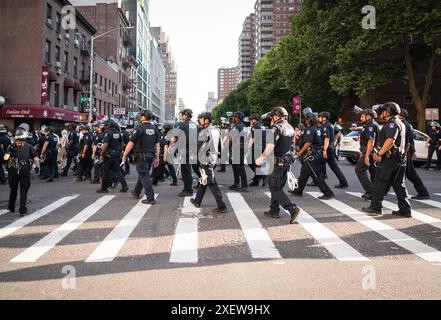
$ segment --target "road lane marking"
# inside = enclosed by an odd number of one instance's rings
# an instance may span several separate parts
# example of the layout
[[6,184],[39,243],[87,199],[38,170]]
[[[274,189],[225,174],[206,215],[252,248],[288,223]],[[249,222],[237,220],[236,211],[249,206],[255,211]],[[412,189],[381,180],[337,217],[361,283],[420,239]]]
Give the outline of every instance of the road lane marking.
[[[425,214],[423,214],[417,211],[413,210],[412,211],[412,217],[417,220],[425,223],[435,227],[439,229],[441,229],[441,220],[435,218]],[[391,210],[396,211],[400,210],[398,206],[391,202],[383,200],[383,206]],[[361,197],[363,193],[349,192],[345,192],[348,194],[357,197]]]
[[184,264],[196,264],[198,261],[198,225],[199,221],[198,214],[200,214],[201,210],[194,207],[190,201],[191,197],[186,197],[181,212],[185,217],[180,217],[178,222],[173,240],[169,262],[171,263]]
[[62,198],[39,210],[33,213],[18,220],[11,224],[0,229],[0,239],[4,238],[33,222],[40,218],[41,218],[50,213],[63,206],[72,200],[76,199],[80,195],[73,195],[66,197]]
[[256,259],[283,259],[276,248],[270,237],[244,199],[239,193],[228,193],[227,195],[234,211],[238,219],[252,254],[252,257]]
[[103,207],[109,203],[115,196],[103,196],[94,203],[83,210],[78,214],[67,222],[62,225],[29,248],[10,261],[12,263],[22,263],[35,262],[42,256],[54,247],[67,236],[76,229],[83,223],[91,217]]
[[[422,204],[426,204],[426,205],[441,209],[441,202],[439,202],[431,200],[422,200],[410,199],[410,200],[422,203]],[[396,196],[396,193],[392,192],[391,192],[388,194],[395,196]],[[412,195],[409,195],[409,197],[412,197]],[[437,194],[436,194],[434,195],[439,195]]]
[[[147,212],[153,205],[149,205],[143,204],[141,199],[138,203],[120,222],[87,259],[85,263],[108,262],[112,262],[125,244],[131,234]],[[155,200],[159,195],[155,194]]]
[[441,194],[440,193],[436,193],[433,195],[440,196],[441,196]]
[[[323,225],[302,209],[302,210],[296,221],[315,239],[328,251],[338,260],[344,262],[354,262],[361,261],[365,262],[370,260],[360,253],[338,237],[335,233]],[[286,215],[290,217],[290,215],[288,211],[282,208],[282,210]],[[266,193],[267,197],[271,197],[270,193]]]
[[[360,223],[371,230],[376,232],[405,249],[415,254],[426,261],[431,262],[441,262],[441,252],[420,242],[401,232],[353,208],[338,200],[333,199],[331,200],[320,200],[324,203],[354,220]],[[316,199],[322,194],[314,192],[307,192]]]
[[5,209],[4,210],[0,210],[0,216],[5,214],[9,212],[9,210]]

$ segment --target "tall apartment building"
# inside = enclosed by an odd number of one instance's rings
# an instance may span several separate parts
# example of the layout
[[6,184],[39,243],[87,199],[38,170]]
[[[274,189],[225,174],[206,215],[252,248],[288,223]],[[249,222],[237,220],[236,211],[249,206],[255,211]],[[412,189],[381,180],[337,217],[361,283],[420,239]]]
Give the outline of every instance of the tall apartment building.
[[0,94],[6,98],[6,104],[1,107],[1,122],[12,128],[23,122],[28,123],[33,130],[44,124],[62,127],[64,122],[73,121],[79,122],[88,120],[88,114],[82,111],[80,107],[82,93],[88,90],[90,82],[90,54],[89,47],[91,36],[96,33],[95,29],[80,13],[76,11],[75,22],[69,29],[63,29],[63,17],[62,8],[72,4],[66,0],[1,0],[0,5],[0,11],[2,15],[0,22],[0,42],[2,46],[0,53]]
[[213,92],[209,92],[208,94],[208,98],[205,107],[205,111],[210,113],[212,112],[214,108],[218,106],[218,102],[216,98],[215,97],[215,93]]
[[151,72],[150,83],[151,90],[150,91],[150,109],[157,117],[158,122],[164,123],[165,117],[165,91],[166,69],[164,65],[160,51],[159,43],[155,37],[151,36],[151,42],[150,47],[151,51],[150,62],[150,68]]
[[280,38],[289,34],[291,28],[290,19],[291,15],[299,13],[304,0],[257,0],[255,4],[256,30],[255,42],[256,40],[255,58],[256,62],[260,61],[269,50],[274,46],[275,46]]
[[162,59],[165,66],[165,122],[170,123],[174,123],[176,118],[177,98],[177,70],[173,59],[170,45],[170,41],[161,27],[151,27],[150,31],[152,35],[159,43],[159,47]]
[[250,14],[245,20],[243,24],[243,28],[241,34],[239,38],[239,60],[238,62],[239,82],[245,81],[250,79],[254,70],[255,64],[255,48],[256,22],[256,18],[255,14]]
[[219,101],[221,101],[231,93],[237,86],[239,82],[238,66],[233,68],[220,68],[218,71],[218,97]]

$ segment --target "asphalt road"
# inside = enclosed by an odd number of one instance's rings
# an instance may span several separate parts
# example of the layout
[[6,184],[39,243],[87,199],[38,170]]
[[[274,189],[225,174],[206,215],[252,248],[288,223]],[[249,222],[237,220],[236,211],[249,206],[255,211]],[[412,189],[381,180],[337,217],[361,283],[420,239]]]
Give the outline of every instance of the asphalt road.
[[[341,166],[351,185],[350,189],[336,192],[336,200],[325,202],[315,199],[318,189],[309,187],[303,199],[293,198],[304,211],[295,225],[288,225],[288,214],[277,220],[264,217],[263,212],[269,208],[268,188],[249,188],[253,192],[241,194],[229,192],[227,187],[232,181],[232,171],[217,175],[229,209],[228,214],[214,215],[210,212],[216,203],[208,192],[200,211],[190,205],[188,200],[176,197],[182,187],[169,187],[166,181],[156,188],[158,205],[150,207],[140,204],[128,194],[121,194],[115,191],[103,196],[95,193],[96,185],[73,182],[72,178],[62,178],[53,183],[45,183],[34,178],[29,200],[28,210],[35,213],[24,218],[12,213],[2,213],[8,194],[8,186],[0,186],[0,298],[5,299],[386,299],[441,299],[441,172],[419,170],[431,194],[433,202],[413,202],[414,219],[395,218],[387,208],[384,217],[373,219],[358,211],[369,203],[348,192],[358,193],[362,191],[354,173],[354,167],[342,161]],[[132,168],[132,175],[127,178],[132,188],[138,177]],[[329,170],[329,185],[333,186],[338,182]],[[388,207],[397,202],[392,195],[387,198]],[[409,192],[414,195],[415,191],[410,185]]]

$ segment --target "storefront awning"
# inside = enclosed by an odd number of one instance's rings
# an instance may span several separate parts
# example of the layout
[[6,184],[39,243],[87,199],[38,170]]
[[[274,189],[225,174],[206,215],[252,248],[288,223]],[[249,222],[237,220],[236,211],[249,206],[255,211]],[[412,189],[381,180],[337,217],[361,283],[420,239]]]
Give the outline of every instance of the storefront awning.
[[68,110],[41,105],[5,105],[1,107],[1,118],[12,118],[33,119],[37,119],[58,120],[72,122],[81,122],[81,113]]

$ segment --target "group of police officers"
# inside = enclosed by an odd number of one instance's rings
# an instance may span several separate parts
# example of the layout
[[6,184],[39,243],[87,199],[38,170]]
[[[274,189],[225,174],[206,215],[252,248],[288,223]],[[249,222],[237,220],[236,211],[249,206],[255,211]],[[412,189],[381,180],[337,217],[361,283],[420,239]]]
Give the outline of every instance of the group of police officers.
[[[250,129],[245,125],[245,115],[241,112],[234,113],[232,124],[224,118],[219,128],[212,125],[213,117],[211,113],[200,113],[197,123],[192,121],[193,113],[189,108],[181,112],[182,121],[176,127],[166,124],[161,128],[153,122],[153,114],[148,111],[141,114],[141,122],[130,135],[113,120],[94,122],[91,126],[67,124],[66,143],[67,162],[60,176],[67,176],[72,165],[78,182],[87,181],[101,185],[97,193],[109,193],[108,189],[121,183],[121,194],[129,190],[125,177],[130,171],[129,159],[133,157],[138,175],[138,180],[132,194],[133,198],[140,199],[143,189],[146,196],[142,203],[152,205],[156,204],[153,186],[164,180],[164,175],[172,178],[171,186],[177,186],[180,172],[184,186],[178,197],[191,197],[191,203],[196,207],[200,207],[208,187],[217,203],[214,213],[225,213],[227,208],[215,176],[215,168],[219,167],[218,172],[225,172],[227,163],[232,165],[234,181],[229,190],[248,193],[248,187],[268,186],[271,193],[270,209],[264,215],[278,220],[281,206],[291,214],[290,223],[294,223],[301,211],[284,190],[285,185],[289,183],[289,194],[301,198],[310,178],[323,194],[319,199],[326,200],[334,198],[335,194],[325,181],[327,164],[339,180],[335,188],[340,189],[349,188],[348,181],[338,166],[335,149],[336,130],[330,122],[330,112],[313,113],[309,108],[304,111],[304,127],[299,137],[288,121],[289,114],[282,106],[262,116],[254,114],[249,117]],[[363,110],[360,115],[363,128],[360,138],[361,156],[355,168],[356,174],[365,192],[363,198],[370,201],[370,206],[361,209],[371,216],[381,216],[383,197],[393,188],[397,197],[399,210],[392,214],[411,218],[411,207],[407,197],[405,178],[410,179],[418,193],[415,199],[429,199],[429,194],[413,164],[415,153],[413,129],[406,119],[409,115],[395,103],[386,103],[375,110],[371,109]],[[27,214],[26,201],[31,182],[32,161],[43,180],[51,182],[58,177],[57,151],[59,138],[51,127],[43,128],[37,135],[36,148],[27,143],[30,137],[24,128],[18,127],[12,144],[4,133],[4,127],[0,127],[0,145],[1,157],[7,165],[11,190],[8,210],[14,213],[18,187],[20,185],[20,215]],[[441,161],[441,136],[438,123],[432,123],[432,132],[429,142],[429,157],[435,150],[438,154],[438,168]],[[302,164],[298,180],[294,178],[290,168],[298,161]],[[246,165],[255,173],[253,179],[248,183]],[[191,144],[193,133],[197,138],[196,151]],[[0,182],[4,181],[2,165],[0,167]],[[193,172],[197,175],[197,184],[193,186]],[[226,160],[222,155],[227,150],[229,156]],[[197,194],[193,199],[193,188],[197,189]],[[261,121],[267,122],[265,127]]]

